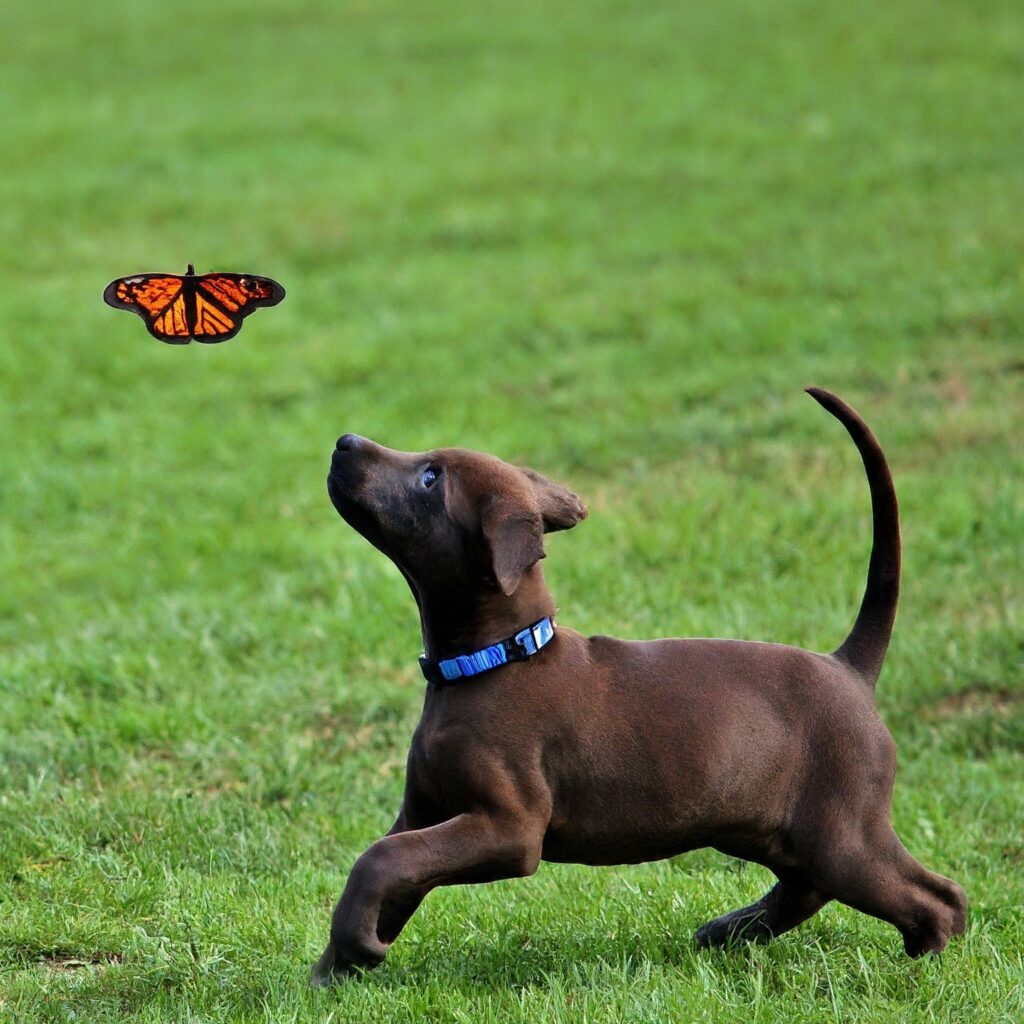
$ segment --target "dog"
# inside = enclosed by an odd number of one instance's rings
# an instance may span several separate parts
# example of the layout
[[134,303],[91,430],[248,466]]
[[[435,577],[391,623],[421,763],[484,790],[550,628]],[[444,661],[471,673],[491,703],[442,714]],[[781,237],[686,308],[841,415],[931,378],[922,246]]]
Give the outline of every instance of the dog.
[[311,974],[316,986],[377,965],[426,895],[436,887],[532,875],[542,860],[601,865],[645,862],[706,846],[769,867],[778,881],[759,901],[712,920],[695,933],[701,947],[770,939],[799,925],[834,899],[895,925],[909,956],[937,953],[965,929],[967,902],[960,885],[923,867],[907,852],[891,826],[891,798],[896,762],[895,743],[875,710],[873,693],[891,635],[898,598],[901,550],[897,496],[883,451],[862,418],[834,394],[810,387],[808,393],[844,425],[860,452],[868,478],[873,512],[873,543],[862,604],[849,636],[828,656],[784,645],[717,639],[663,639],[641,642],[583,635],[553,623],[556,606],[541,573],[545,534],[572,528],[588,514],[577,495],[539,474],[469,450],[402,453],[349,433],[337,440],[328,480],[328,493],[342,518],[395,563],[411,588],[421,616],[426,690],[422,717],[412,738],[402,805],[392,829],[357,859],[332,918],[329,943]]

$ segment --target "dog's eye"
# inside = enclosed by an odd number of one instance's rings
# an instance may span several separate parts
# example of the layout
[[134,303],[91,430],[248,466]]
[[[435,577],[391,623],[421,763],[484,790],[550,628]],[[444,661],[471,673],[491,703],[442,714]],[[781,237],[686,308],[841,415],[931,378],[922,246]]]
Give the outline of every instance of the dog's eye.
[[428,467],[422,472],[420,480],[421,484],[425,489],[429,489],[433,486],[437,479],[437,473],[434,468]]

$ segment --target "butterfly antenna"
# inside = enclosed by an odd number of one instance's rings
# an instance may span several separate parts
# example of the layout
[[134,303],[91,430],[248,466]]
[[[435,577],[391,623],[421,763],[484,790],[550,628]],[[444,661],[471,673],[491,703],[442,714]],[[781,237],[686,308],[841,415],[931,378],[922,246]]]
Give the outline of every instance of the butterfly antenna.
[[195,275],[194,264],[189,263],[187,267],[186,275]]

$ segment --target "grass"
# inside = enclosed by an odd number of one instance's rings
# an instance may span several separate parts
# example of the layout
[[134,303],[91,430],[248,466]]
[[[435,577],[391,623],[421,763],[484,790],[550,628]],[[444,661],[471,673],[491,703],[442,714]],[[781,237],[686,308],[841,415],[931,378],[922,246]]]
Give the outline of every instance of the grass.
[[[0,189],[0,1021],[252,1021],[1019,1021],[1024,1015],[1024,846],[1023,349],[1021,7],[1008,1],[825,5],[796,0],[712,4],[261,2],[148,6],[119,3],[13,5],[0,41],[4,149]],[[940,958],[906,961],[893,928],[836,905],[770,946],[725,953],[697,952],[689,936],[704,920],[763,892],[766,873],[704,850],[675,861],[609,870],[545,865],[534,879],[433,893],[379,972],[325,994],[305,987],[349,864],[390,823],[421,698],[415,607],[396,571],[334,516],[322,484],[334,437],[352,429],[405,449],[455,443],[493,451],[569,482],[590,502],[591,520],[551,544],[547,571],[567,625],[623,635],[721,634],[831,648],[852,622],[868,553],[867,487],[849,439],[799,389],[810,382],[833,388],[860,408],[886,445],[902,499],[906,550],[904,599],[878,701],[901,749],[894,817],[913,854],[964,884],[973,903],[970,931]],[[113,276],[183,267],[270,273],[290,294],[224,347],[167,349],[99,298]]]

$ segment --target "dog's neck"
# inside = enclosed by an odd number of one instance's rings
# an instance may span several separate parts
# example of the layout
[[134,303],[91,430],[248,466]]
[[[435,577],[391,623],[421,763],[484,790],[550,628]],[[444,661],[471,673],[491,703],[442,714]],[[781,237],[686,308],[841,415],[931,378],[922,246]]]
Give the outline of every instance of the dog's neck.
[[408,580],[419,607],[424,651],[427,658],[436,661],[479,650],[511,636],[546,616],[554,617],[555,604],[538,563],[525,573],[519,586],[511,596],[506,596],[498,587],[482,585],[475,589],[430,589]]

